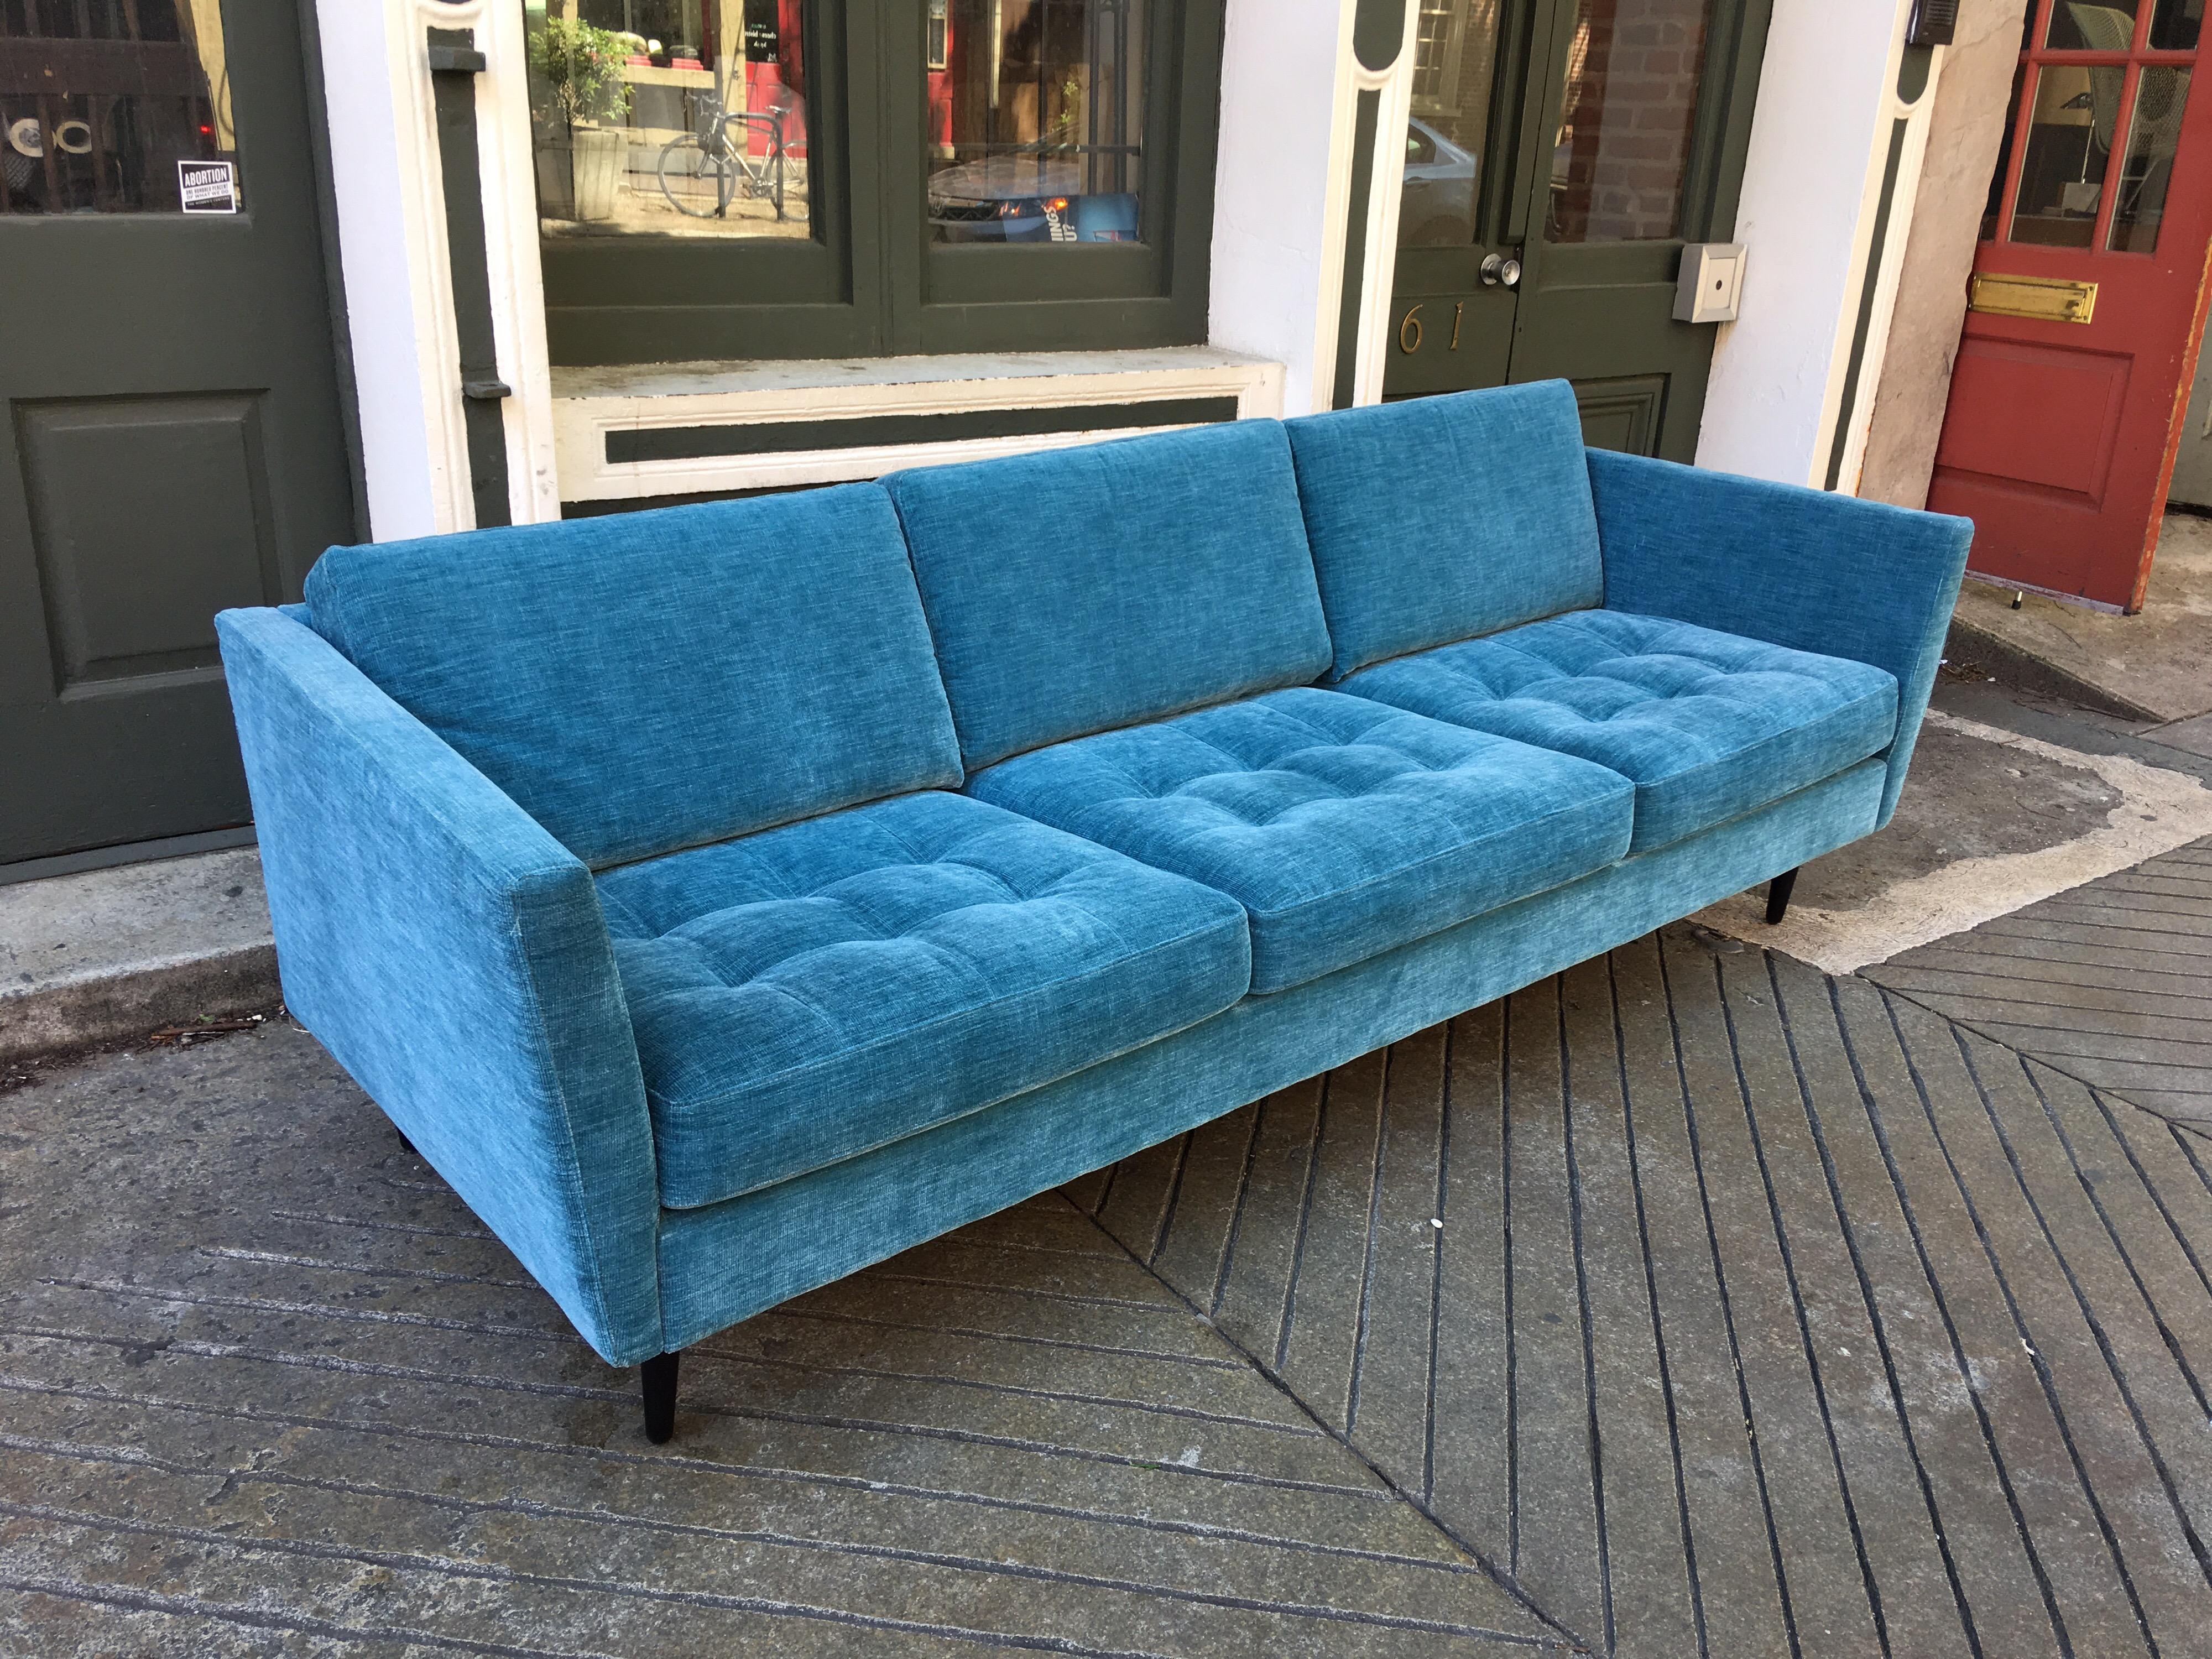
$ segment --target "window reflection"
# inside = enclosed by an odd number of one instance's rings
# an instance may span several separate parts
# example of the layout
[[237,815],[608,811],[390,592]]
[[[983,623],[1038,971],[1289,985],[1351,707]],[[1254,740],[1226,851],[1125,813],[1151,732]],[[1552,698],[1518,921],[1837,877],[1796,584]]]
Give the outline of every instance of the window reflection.
[[2158,0],[2148,31],[2148,47],[2152,50],[2193,51],[2199,43],[2205,0]]
[[811,200],[802,0],[524,0],[540,226],[546,234],[806,238],[809,234]]
[[2025,69],[2016,69],[2008,104],[2000,148],[1987,195],[1978,239],[1990,241],[1996,238],[2002,216],[2002,194],[2009,167],[2025,79]]
[[2057,0],[2052,9],[2045,43],[2050,49],[2124,52],[2131,46],[2136,16],[2136,0],[2123,0],[2123,3],[2088,3],[2087,0]]
[[2190,70],[2152,65],[2141,70],[2130,126],[2130,137],[2117,185],[2108,246],[2116,251],[2147,253],[2155,251],[2174,156],[2189,90]]
[[935,5],[929,15],[927,210],[933,240],[946,243],[1084,243],[1136,241],[1141,239],[1146,17],[1145,0],[948,0],[940,37]]
[[2126,73],[2119,68],[2046,65],[2039,70],[2008,240],[2017,242],[2085,248],[2090,247]]
[[0,0],[0,212],[21,214],[239,210],[234,145],[220,0]]
[[1473,240],[1480,153],[1485,144],[1496,62],[1499,0],[1422,0],[1418,21],[1399,236],[1401,246],[1465,246]]
[[1577,24],[1570,44],[1562,121],[1555,143],[1547,240],[1565,243],[1666,239],[1676,234],[1711,0],[1578,0]]

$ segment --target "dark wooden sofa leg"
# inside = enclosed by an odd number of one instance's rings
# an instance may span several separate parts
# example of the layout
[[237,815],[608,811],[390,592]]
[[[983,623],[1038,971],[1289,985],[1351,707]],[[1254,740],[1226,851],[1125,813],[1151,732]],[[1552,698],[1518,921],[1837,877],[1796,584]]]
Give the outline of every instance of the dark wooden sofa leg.
[[1769,884],[1765,919],[1768,925],[1777,925],[1783,921],[1789,905],[1799,871],[1794,868],[1774,878]]
[[665,1444],[673,1436],[680,1351],[659,1354],[644,1361],[641,1367],[643,1413],[647,1437],[654,1444]]

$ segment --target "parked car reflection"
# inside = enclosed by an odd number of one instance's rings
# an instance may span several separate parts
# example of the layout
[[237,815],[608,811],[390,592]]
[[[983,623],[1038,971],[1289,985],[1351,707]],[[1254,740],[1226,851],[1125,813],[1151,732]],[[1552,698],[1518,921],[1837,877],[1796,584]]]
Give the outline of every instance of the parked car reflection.
[[1401,246],[1459,246],[1473,240],[1474,207],[1479,156],[1419,118],[1409,120],[1401,215]]
[[929,218],[939,241],[1133,242],[1139,240],[1137,193],[1085,191],[1083,185],[1091,165],[1079,154],[1048,155],[1036,153],[988,157],[942,169],[930,176],[928,190]]

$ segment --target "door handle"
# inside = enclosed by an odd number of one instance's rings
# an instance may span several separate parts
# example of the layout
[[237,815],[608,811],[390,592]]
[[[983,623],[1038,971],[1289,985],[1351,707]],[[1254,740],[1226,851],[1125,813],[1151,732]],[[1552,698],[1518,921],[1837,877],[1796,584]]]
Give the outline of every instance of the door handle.
[[1486,287],[1517,288],[1522,273],[1522,264],[1517,258],[1493,253],[1486,256],[1480,267],[1480,280]]

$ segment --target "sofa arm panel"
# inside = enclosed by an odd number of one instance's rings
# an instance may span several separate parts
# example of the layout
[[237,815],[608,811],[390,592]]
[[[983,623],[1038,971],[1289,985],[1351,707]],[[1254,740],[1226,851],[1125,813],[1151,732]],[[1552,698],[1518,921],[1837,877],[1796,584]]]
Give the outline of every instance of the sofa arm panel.
[[1973,531],[1969,520],[1639,457],[1591,449],[1587,454],[1598,517],[1606,608],[1667,617],[1786,647],[1862,661],[1890,672],[1899,687],[1899,720],[1877,827],[1888,822],[1895,809],[1942,652]]
[[246,763],[287,1004],[556,1299],[585,1338],[611,1363],[630,1364],[660,1351],[657,1181],[649,1115],[628,1013],[589,871],[514,802],[309,629],[271,610],[227,611],[216,619]]

